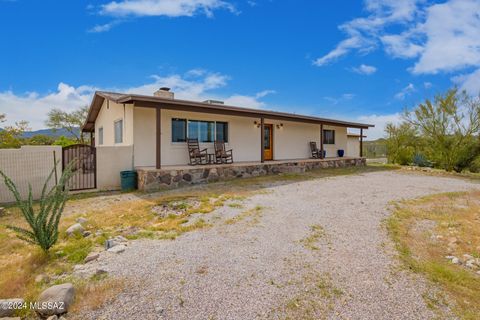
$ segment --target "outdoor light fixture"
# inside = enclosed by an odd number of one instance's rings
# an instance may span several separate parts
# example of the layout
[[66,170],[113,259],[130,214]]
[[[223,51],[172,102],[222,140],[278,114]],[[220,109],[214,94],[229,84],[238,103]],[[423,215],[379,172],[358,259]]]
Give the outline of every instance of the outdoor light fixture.
[[255,121],[254,122],[254,127],[255,125],[258,129],[261,125],[259,122]]
[[279,123],[281,124],[277,124],[276,127],[278,129],[282,129],[283,127],[283,123]]

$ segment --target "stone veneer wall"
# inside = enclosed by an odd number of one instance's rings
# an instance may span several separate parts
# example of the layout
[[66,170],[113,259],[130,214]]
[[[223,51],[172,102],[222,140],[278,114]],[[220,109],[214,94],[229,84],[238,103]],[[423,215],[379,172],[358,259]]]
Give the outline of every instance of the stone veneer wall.
[[175,188],[190,185],[239,178],[252,177],[272,174],[285,173],[302,173],[313,169],[328,168],[350,167],[355,166],[362,166],[366,165],[366,159],[362,158],[346,159],[318,160],[301,160],[293,162],[276,163],[252,164],[241,165],[237,164],[231,165],[205,166],[192,166],[191,168],[183,170],[163,169],[159,170],[151,169],[138,169],[138,189],[142,191],[151,191]]

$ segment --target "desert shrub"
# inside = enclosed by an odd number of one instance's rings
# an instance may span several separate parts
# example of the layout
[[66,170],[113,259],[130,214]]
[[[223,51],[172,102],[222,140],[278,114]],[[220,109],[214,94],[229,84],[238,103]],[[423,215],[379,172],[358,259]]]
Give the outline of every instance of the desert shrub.
[[29,229],[8,225],[6,227],[16,232],[18,238],[32,244],[38,245],[46,253],[56,242],[58,238],[58,225],[67,200],[68,192],[67,182],[71,176],[71,164],[65,169],[58,183],[47,191],[49,183],[56,169],[56,164],[46,180],[38,203],[38,207],[34,207],[32,188],[30,184],[27,198],[23,200],[14,182],[0,170],[0,174],[3,178],[6,186],[13,195],[16,203],[29,226]]
[[432,167],[432,162],[427,159],[424,154],[418,153],[413,156],[413,165],[420,167]]

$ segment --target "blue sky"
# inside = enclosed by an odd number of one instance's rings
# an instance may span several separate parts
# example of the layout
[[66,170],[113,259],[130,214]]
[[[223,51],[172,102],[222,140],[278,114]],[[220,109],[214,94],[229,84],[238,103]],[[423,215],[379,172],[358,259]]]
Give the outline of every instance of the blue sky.
[[455,85],[476,95],[480,89],[480,0],[429,1],[425,0],[306,1],[282,0],[130,0],[105,1],[0,0],[0,26],[2,41],[0,56],[0,113],[7,113],[8,124],[21,120],[28,120],[32,129],[42,129],[46,113],[53,107],[69,110],[88,104],[95,90],[113,90],[150,94],[162,85],[170,86],[179,98],[201,100],[210,98],[221,99],[232,105],[278,110],[373,123],[378,127],[369,131],[369,138],[380,138],[386,121],[398,121],[400,111]]

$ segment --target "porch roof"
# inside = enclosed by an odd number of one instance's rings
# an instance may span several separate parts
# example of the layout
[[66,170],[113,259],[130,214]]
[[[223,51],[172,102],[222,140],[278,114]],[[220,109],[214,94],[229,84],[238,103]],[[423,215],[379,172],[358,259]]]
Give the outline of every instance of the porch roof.
[[144,107],[207,113],[249,117],[256,118],[265,118],[277,120],[302,122],[346,127],[364,129],[375,126],[371,124],[359,123],[297,114],[232,106],[185,100],[175,99],[168,99],[160,97],[122,93],[96,91],[90,107],[86,122],[82,127],[82,131],[87,132],[94,132],[94,124],[103,103],[105,99],[121,104],[132,104],[137,107]]

